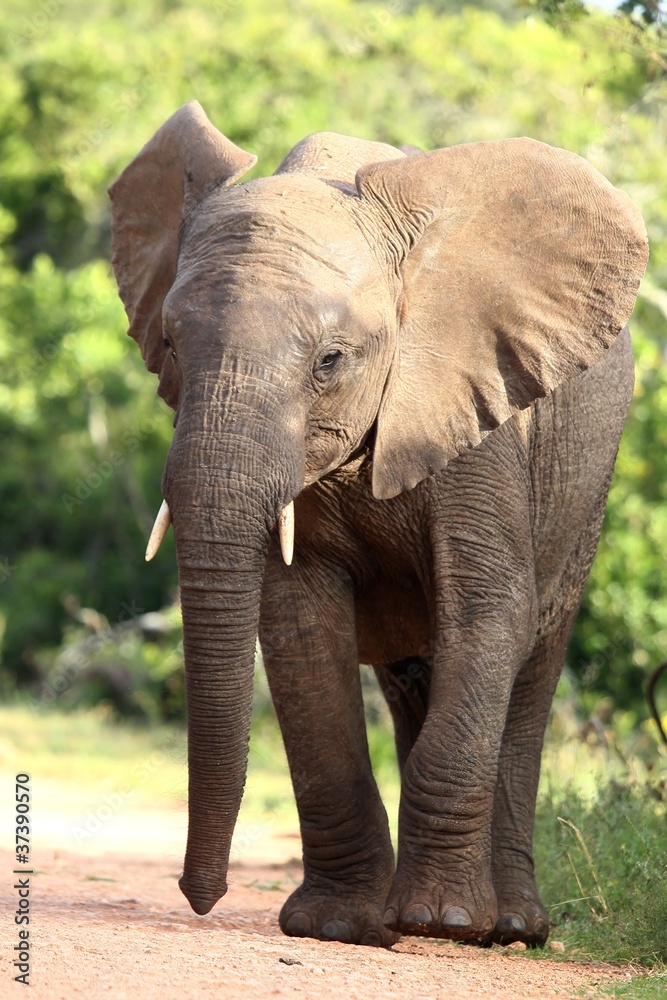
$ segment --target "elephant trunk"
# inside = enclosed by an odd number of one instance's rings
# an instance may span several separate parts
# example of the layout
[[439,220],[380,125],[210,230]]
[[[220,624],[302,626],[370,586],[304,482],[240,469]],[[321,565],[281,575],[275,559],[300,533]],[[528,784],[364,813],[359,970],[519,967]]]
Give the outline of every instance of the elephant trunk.
[[261,589],[270,532],[275,527],[278,513],[295,492],[294,475],[287,474],[286,449],[266,440],[269,434],[275,435],[279,422],[273,419],[270,432],[244,420],[236,406],[237,419],[231,425],[217,399],[218,406],[191,407],[187,421],[180,419],[165,473],[164,490],[172,516],[177,551],[184,636],[189,776],[189,817],[187,849],[180,887],[196,913],[206,914],[227,891],[227,873],[232,837],[245,784],[252,699],[254,657],[258,630]]
[[227,872],[231,842],[245,784],[252,699],[254,655],[258,624],[262,567],[258,560],[249,559],[245,566],[225,564],[229,555],[212,547],[223,543],[209,543],[206,568],[185,567],[179,555],[183,621],[187,710],[189,787],[187,849],[180,887],[196,913],[206,914],[227,891]]

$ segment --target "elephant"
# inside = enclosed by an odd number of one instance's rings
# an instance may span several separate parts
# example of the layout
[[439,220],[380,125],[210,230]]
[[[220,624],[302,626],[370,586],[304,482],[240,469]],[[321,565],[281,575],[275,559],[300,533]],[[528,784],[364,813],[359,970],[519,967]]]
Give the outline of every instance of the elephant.
[[[647,261],[647,234],[635,205],[578,155],[526,138],[468,143],[427,152],[324,132],[300,140],[272,175],[239,182],[257,159],[222,135],[193,101],[171,116],[111,185],[113,266],[133,336],[162,397],[177,415],[162,482],[163,503],[146,554],[152,558],[170,523],[175,537],[183,623],[187,710],[189,824],[181,887],[195,913],[206,914],[226,892],[230,844],[245,784],[256,642],[259,638],[295,792],[303,846],[304,880],[282,907],[279,926],[289,935],[390,948],[402,933],[474,942],[544,944],[550,925],[535,882],[532,840],[541,751],[550,705],[598,538],[619,440],[633,390],[633,360],[627,324]],[[370,765],[360,683],[359,663],[372,665],[391,710],[401,782],[397,855]]]

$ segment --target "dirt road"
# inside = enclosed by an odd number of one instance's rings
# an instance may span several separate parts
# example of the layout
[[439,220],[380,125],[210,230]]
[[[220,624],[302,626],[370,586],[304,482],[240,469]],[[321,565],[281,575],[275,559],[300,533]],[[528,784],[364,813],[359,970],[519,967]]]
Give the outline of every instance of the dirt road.
[[[157,840],[155,858],[113,852],[100,856],[54,851],[41,857],[39,873],[32,877],[30,996],[33,1000],[112,997],[116,1000],[172,1000],[214,996],[226,1000],[275,997],[367,999],[398,997],[408,1000],[490,998],[501,1000],[525,1000],[604,995],[606,986],[624,974],[606,967],[551,960],[529,960],[520,952],[499,949],[479,950],[437,941],[404,939],[390,951],[287,938],[278,931],[277,916],[282,902],[302,876],[299,862],[262,863],[251,859],[234,865],[230,891],[209,916],[197,917],[189,909],[176,884],[178,860],[161,854]],[[11,889],[12,854],[0,851],[0,870],[5,871],[0,899],[3,915],[0,947],[3,997],[25,996],[22,986],[12,981],[12,947],[18,940],[11,916],[16,906],[16,891]]]

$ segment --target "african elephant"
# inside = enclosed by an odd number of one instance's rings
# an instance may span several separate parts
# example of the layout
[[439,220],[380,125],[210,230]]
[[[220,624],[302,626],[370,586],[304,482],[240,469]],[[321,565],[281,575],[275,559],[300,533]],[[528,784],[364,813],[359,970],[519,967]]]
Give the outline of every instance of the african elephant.
[[[608,487],[634,380],[627,322],[648,257],[644,224],[632,203],[578,156],[526,138],[474,143],[426,153],[322,132],[295,145],[274,175],[235,184],[257,161],[218,132],[194,101],[169,118],[112,186],[113,264],[131,328],[149,370],[159,376],[158,392],[176,411],[176,427],[163,478],[163,506],[148,548],[150,557],[171,520],[175,533],[184,629],[189,769],[189,831],[181,887],[196,913],[207,913],[226,891],[230,844],[245,781],[255,645],[258,634],[290,765],[303,838],[304,881],[283,906],[279,923],[287,934],[388,947],[403,933],[467,940],[545,942],[549,923],[533,877],[532,830],[543,733],[569,635],[599,536]],[[397,860],[369,762],[358,663],[372,664],[390,703],[402,780]]]

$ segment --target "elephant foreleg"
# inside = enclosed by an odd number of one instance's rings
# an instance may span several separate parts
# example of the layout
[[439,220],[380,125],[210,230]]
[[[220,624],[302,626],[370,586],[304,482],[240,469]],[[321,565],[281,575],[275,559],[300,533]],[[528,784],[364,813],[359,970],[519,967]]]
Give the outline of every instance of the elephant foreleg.
[[287,753],[298,808],[303,845],[304,882],[284,904],[279,920],[285,934],[388,947],[399,937],[383,925],[384,902],[394,871],[394,860],[385,811],[371,769],[366,736],[356,640],[352,586],[345,574],[299,552],[291,568],[286,568],[274,546],[269,562],[262,605],[260,635],[266,670]]
[[388,898],[385,923],[401,933],[467,940],[485,938],[492,930],[497,920],[497,906],[491,866],[491,831],[498,756],[513,679],[526,652],[495,642],[498,660],[469,637],[462,642],[471,657],[455,666],[447,664],[447,683],[438,683],[436,662],[427,718],[404,766],[399,817],[399,846],[396,876]]
[[[492,820],[499,756],[514,680],[533,647],[538,614],[528,506],[521,491],[521,473],[507,460],[508,481],[500,497],[513,507],[511,513],[496,501],[481,512],[486,497],[477,483],[455,482],[442,507],[442,532],[437,524],[433,529],[436,590],[434,606],[432,667],[426,717],[403,767],[399,825],[399,844],[396,875],[387,901],[386,924],[401,933],[479,941],[490,934],[497,920],[497,904],[492,875]],[[466,504],[466,491],[475,488],[475,508]],[[473,528],[484,515],[484,533],[476,536]]]

